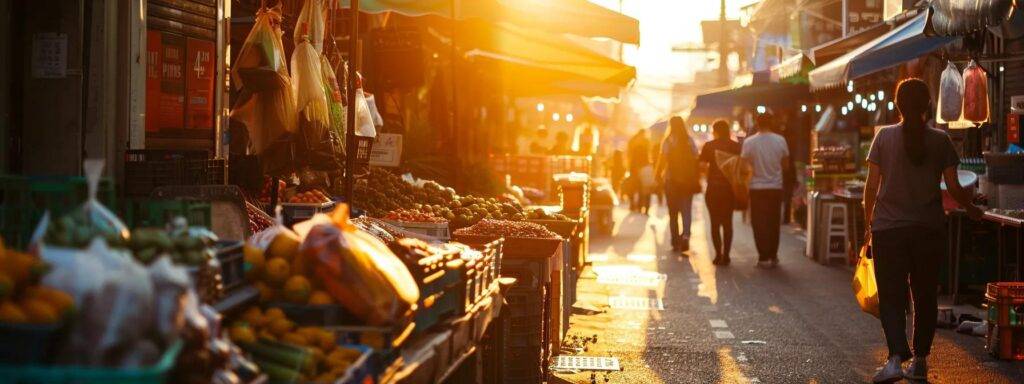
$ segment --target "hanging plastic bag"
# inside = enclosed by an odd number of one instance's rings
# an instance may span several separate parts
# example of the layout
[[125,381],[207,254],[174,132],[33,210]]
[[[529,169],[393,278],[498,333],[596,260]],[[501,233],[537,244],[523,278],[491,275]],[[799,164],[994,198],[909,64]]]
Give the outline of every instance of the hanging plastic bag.
[[376,138],[376,129],[371,111],[370,110],[362,85],[362,75],[358,73],[355,75],[358,76],[356,82],[357,86],[355,103],[356,103],[356,128],[356,136]]
[[738,155],[722,151],[715,150],[715,161],[719,168],[725,176],[730,185],[733,194],[735,210],[745,210],[749,202],[748,184],[752,175],[749,171],[749,168],[743,163]]
[[870,246],[866,245],[861,248],[859,261],[856,270],[852,283],[852,287],[857,301],[863,311],[876,317],[880,317],[879,312],[878,289],[876,281],[873,260],[870,256],[871,252]]
[[89,246],[94,238],[103,238],[111,247],[124,247],[127,243],[130,233],[123,222],[97,199],[98,187],[104,167],[105,160],[99,159],[85,159],[84,168],[88,189],[88,196],[86,201],[79,207],[63,216],[51,221],[48,214],[39,224],[34,233],[31,243],[35,244],[44,243],[50,246],[83,249]]
[[254,153],[261,155],[273,153],[278,155],[264,159],[266,164],[280,164],[288,162],[289,158],[281,158],[290,152],[286,147],[289,134],[295,132],[296,117],[295,98],[289,77],[287,63],[279,26],[281,22],[280,6],[273,8],[263,8],[258,11],[255,23],[239,53],[238,58],[232,68],[232,79],[237,88],[241,90],[238,99],[232,109],[231,118],[244,124],[248,132],[251,146]]
[[963,115],[966,120],[977,123],[986,122],[989,120],[989,106],[988,77],[984,70],[976,62],[972,60],[963,73],[964,93],[964,110]]
[[325,27],[325,20],[323,12],[323,0],[306,0],[304,3],[297,20],[292,40],[297,42],[307,38],[318,53],[323,52],[323,47]]
[[419,298],[419,288],[405,264],[379,239],[359,229],[349,222],[348,205],[342,204],[329,215],[318,214],[307,223],[311,227],[301,247],[301,256],[309,259],[317,278],[323,283],[326,291],[344,307],[367,324],[376,326],[394,324],[407,315]]
[[964,100],[964,80],[956,66],[953,62],[949,62],[946,68],[941,75],[938,99],[938,109],[937,114],[939,123],[944,123],[957,121],[961,119]]

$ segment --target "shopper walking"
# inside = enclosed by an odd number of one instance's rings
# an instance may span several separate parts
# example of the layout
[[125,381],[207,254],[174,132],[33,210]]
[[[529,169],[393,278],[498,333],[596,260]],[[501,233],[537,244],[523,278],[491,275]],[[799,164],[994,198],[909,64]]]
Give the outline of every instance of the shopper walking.
[[758,267],[770,268],[778,265],[778,252],[781,224],[781,207],[783,195],[783,170],[789,163],[789,153],[786,141],[782,136],[775,132],[775,120],[773,114],[770,111],[757,115],[757,133],[745,139],[742,145],[741,157],[752,166],[753,174],[749,187],[750,217],[755,243],[759,256]]
[[[689,240],[691,233],[692,211],[692,199],[694,194],[700,193],[701,189],[699,177],[696,146],[686,130],[684,121],[681,117],[673,116],[669,121],[669,131],[662,143],[660,153],[655,169],[655,174],[660,184],[664,186],[665,199],[669,215],[670,238],[673,252],[685,252],[689,250]],[[679,226],[680,215],[682,219],[682,229]]]
[[[928,127],[926,121],[931,110],[930,93],[925,83],[918,79],[907,79],[897,86],[895,102],[901,116],[901,123],[878,130],[868,154],[868,175],[864,196],[864,212],[872,248],[879,295],[880,317],[889,352],[887,361],[874,378],[874,383],[887,383],[904,379],[927,380],[927,360],[934,335],[937,317],[938,266],[946,254],[945,226],[940,181],[945,180],[949,192],[974,220],[981,217],[982,211],[970,202],[970,198],[960,185],[957,174],[959,158],[948,135],[942,131]],[[908,344],[906,332],[906,318],[908,279],[913,302],[913,351]],[[902,363],[913,358],[905,371],[901,369]]]
[[731,184],[719,167],[717,159],[719,153],[737,156],[741,153],[741,147],[739,143],[731,139],[730,124],[724,120],[718,120],[711,125],[714,139],[703,146],[698,159],[701,163],[707,164],[707,184],[705,194],[705,201],[709,215],[715,256],[712,264],[719,265],[730,265],[730,252],[733,235],[732,217],[735,206],[735,200]]
[[650,195],[651,191],[649,187],[644,185],[643,178],[644,170],[651,166],[650,145],[646,129],[640,129],[630,140],[628,144],[628,150],[629,168],[630,174],[629,178],[631,194],[631,210],[638,213],[646,214],[650,204]]

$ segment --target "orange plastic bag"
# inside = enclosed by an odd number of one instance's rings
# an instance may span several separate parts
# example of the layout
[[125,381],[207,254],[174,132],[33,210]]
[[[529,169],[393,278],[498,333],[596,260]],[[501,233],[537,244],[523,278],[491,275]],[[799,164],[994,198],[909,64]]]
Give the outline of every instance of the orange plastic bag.
[[[348,220],[348,205],[342,204],[328,216],[318,215],[309,221],[316,222],[309,230],[301,247],[301,254],[312,264],[315,275],[330,295],[353,314],[369,325],[384,325],[395,324],[412,309],[419,298],[419,288],[407,267],[381,241],[351,224]],[[300,235],[305,231],[297,227]]]
[[857,301],[862,310],[878,318],[879,316],[879,306],[877,282],[876,283],[873,260],[870,256],[870,246],[866,245],[861,248],[859,262],[858,263],[852,283],[852,287]]

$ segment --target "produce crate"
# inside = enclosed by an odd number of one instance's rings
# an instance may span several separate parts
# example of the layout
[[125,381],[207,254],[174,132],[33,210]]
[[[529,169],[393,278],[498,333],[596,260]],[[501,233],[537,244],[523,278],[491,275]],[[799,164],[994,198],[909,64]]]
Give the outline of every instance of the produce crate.
[[216,244],[216,256],[221,266],[221,281],[225,294],[231,293],[245,284],[244,242],[238,241],[221,241]]
[[299,304],[288,302],[276,301],[266,304],[270,307],[279,308],[285,313],[286,317],[301,326],[319,326],[358,325],[361,321],[349,311],[340,305],[336,304],[315,305]]
[[68,326],[57,324],[45,325],[0,323],[0,364],[40,364],[47,363],[46,359],[55,357],[56,349],[67,334]]
[[59,384],[158,384],[167,383],[168,375],[183,347],[183,343],[179,341],[171,345],[164,353],[157,363],[149,367],[133,369],[124,369],[101,367],[60,366],[51,366],[4,365],[0,366],[0,381],[7,383],[36,383]]
[[351,365],[346,370],[345,374],[332,384],[364,384],[368,382],[372,383],[375,372],[374,355],[373,349],[365,345],[353,344],[341,344],[342,347],[356,349],[362,351],[362,355]]
[[290,226],[298,222],[306,220],[318,213],[331,211],[335,207],[336,203],[332,202],[326,202],[321,204],[301,203],[281,203],[283,217],[287,226]]
[[201,150],[126,150],[124,161],[124,196],[140,197],[149,195],[156,187],[184,185],[211,185],[224,183],[224,160],[209,159],[209,151]]
[[411,312],[409,317],[395,325],[387,326],[343,325],[335,325],[323,327],[337,334],[338,339],[346,343],[366,345],[378,352],[382,363],[387,364],[395,358],[400,350],[409,340],[416,327]]
[[487,243],[473,246],[475,250],[479,252],[479,258],[467,260],[465,266],[462,270],[463,274],[464,291],[462,295],[463,309],[460,314],[465,313],[485,296],[489,294],[494,282],[499,278],[504,240],[500,239]]
[[464,289],[459,283],[459,273],[455,270],[444,270],[442,275],[436,277],[433,281],[421,286],[420,297],[414,319],[416,326],[415,334],[420,334],[430,329],[445,319],[458,314],[462,305],[460,292]]
[[[25,249],[36,226],[46,211],[50,211],[51,217],[65,214],[80,206],[88,197],[88,187],[85,177],[31,176],[0,175],[0,234],[9,248]],[[98,185],[97,197],[100,202],[112,210],[115,206],[115,193],[113,182],[108,179],[102,179]]]
[[451,239],[449,224],[446,222],[441,223],[425,222],[404,222],[382,219],[386,223],[407,231],[424,235],[444,241],[447,241]]
[[[563,242],[561,238],[523,238],[509,237],[504,239],[502,260],[505,260],[523,258],[549,258],[556,252],[560,252]],[[502,236],[486,235],[472,235],[455,233],[452,240],[472,246],[480,246],[502,238]]]
[[129,228],[150,227],[163,227],[174,218],[180,216],[185,218],[190,226],[196,226],[209,228],[211,224],[211,205],[207,202],[184,199],[150,199],[142,198],[125,200],[122,217]]

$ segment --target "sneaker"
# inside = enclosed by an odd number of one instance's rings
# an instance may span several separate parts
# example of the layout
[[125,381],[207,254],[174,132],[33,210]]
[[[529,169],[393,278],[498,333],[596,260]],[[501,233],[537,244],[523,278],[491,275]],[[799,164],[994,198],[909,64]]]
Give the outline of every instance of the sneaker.
[[914,357],[903,373],[903,377],[909,380],[919,380],[917,381],[927,380],[928,374],[927,362],[925,357]]
[[904,373],[902,370],[902,361],[901,357],[897,355],[894,355],[889,357],[885,365],[880,368],[873,379],[873,383],[893,383],[902,380],[904,377]]
[[769,269],[773,267],[772,261],[768,260],[762,260],[757,262],[757,267],[765,269]]

